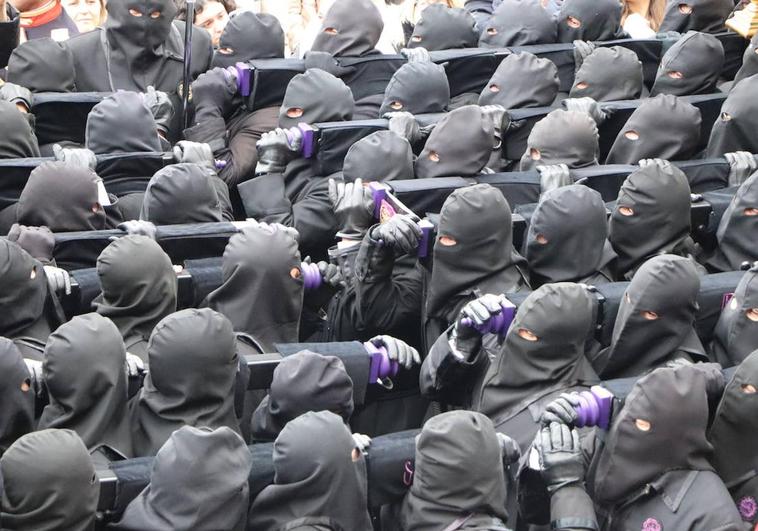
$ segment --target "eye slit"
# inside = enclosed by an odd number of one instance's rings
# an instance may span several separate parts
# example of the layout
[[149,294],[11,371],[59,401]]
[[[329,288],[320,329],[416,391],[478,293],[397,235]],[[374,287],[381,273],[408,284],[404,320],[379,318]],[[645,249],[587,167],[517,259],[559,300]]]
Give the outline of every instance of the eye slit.
[[649,321],[654,321],[659,319],[659,315],[655,312],[647,310],[640,312],[644,319],[645,319]]
[[752,207],[748,207],[750,208],[745,208],[743,212],[745,216],[750,216],[750,217],[758,215],[758,208]]
[[648,432],[650,431],[652,426],[650,422],[646,420],[642,419],[635,419],[635,425],[637,429],[643,432]]
[[622,216],[629,217],[634,215],[634,211],[633,208],[625,206],[621,206],[617,209]]
[[693,9],[690,5],[683,3],[678,5],[678,9],[680,13],[687,15],[691,14]]
[[535,241],[540,244],[543,245],[547,244],[548,243],[548,239],[542,234],[537,234],[535,238]]
[[430,151],[428,155],[428,157],[431,161],[435,162],[439,162],[440,161],[440,157],[438,153],[435,151]]
[[411,37],[411,41],[416,42],[421,42],[422,40],[422,36],[418,35],[414,35]]
[[403,108],[403,106],[402,102],[398,101],[393,101],[389,104],[392,109],[399,110]]
[[589,84],[586,82],[581,81],[583,82],[579,82],[576,86],[577,89],[582,90],[583,90],[589,87]]
[[625,292],[624,295],[625,300],[627,304],[631,304],[631,300],[628,292]]
[[748,319],[754,322],[758,322],[758,308],[752,308],[746,311],[746,315]]
[[235,52],[234,51],[232,48],[228,47],[222,47],[224,48],[219,48],[218,51],[220,53],[223,55],[229,55]]
[[442,245],[447,247],[454,246],[458,243],[457,242],[454,238],[447,236],[441,236],[439,239],[439,243]]
[[582,24],[580,20],[572,16],[568,16],[566,20],[568,26],[575,29],[581,28]]
[[494,93],[496,93],[500,92],[500,88],[497,84],[493,84],[489,86],[489,90]]
[[324,33],[330,34],[331,35],[335,35],[339,33],[337,29],[332,27],[329,27],[324,29]]
[[295,279],[299,279],[301,277],[301,273],[300,268],[294,267],[290,270],[290,274],[291,278]]
[[303,116],[304,112],[305,111],[301,108],[293,107],[295,108],[289,108],[286,113],[286,115],[290,118],[298,118]]
[[157,11],[154,11],[150,13],[150,18],[155,19],[159,18],[161,16],[161,12]]
[[489,27],[486,31],[488,35],[493,35],[493,36],[498,34],[498,30],[497,29],[493,27]]
[[685,76],[679,71],[671,71],[666,74],[669,78],[677,80],[681,79]]
[[742,384],[741,387],[742,392],[746,394],[756,394],[758,391],[754,385],[750,384]]
[[22,392],[26,393],[27,392],[31,389],[31,380],[27,377],[21,384],[20,388]]
[[536,335],[531,331],[525,328],[519,328],[517,333],[521,338],[531,342],[535,342],[539,339],[537,335]]
[[142,17],[143,15],[143,13],[136,9],[132,8],[130,8],[129,11],[130,15],[134,16],[135,17]]
[[639,134],[638,132],[633,130],[628,131],[624,133],[625,138],[626,138],[633,141],[637,141],[639,138]]
[[720,116],[720,119],[723,121],[730,121],[732,118],[730,114],[726,112],[722,112]]
[[535,148],[531,148],[529,154],[530,152],[530,158],[533,160],[540,160],[541,158],[541,154],[539,150]]
[[36,279],[37,275],[37,268],[38,267],[34,266],[31,271],[30,275],[30,279],[32,280]]

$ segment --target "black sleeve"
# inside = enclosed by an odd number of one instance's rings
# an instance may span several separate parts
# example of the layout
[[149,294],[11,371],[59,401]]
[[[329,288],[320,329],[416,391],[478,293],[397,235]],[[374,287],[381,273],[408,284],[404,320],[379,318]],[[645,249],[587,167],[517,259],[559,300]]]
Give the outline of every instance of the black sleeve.
[[565,531],[594,531],[599,529],[593,503],[583,486],[572,485],[561,488],[551,496],[551,529]]
[[0,68],[6,68],[11,54],[19,42],[20,22],[20,17],[18,12],[8,2],[6,5],[6,22],[0,22]]

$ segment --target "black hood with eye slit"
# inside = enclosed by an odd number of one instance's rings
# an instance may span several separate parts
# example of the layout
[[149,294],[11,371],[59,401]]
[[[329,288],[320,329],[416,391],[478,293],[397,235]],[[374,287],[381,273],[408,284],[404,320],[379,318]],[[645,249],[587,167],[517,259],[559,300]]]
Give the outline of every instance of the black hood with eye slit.
[[714,331],[714,340],[711,346],[712,353],[716,361],[727,367],[741,363],[749,354],[758,348],[758,322],[749,318],[747,313],[758,306],[758,266],[754,266],[744,274],[739,283],[730,302],[722,310]]
[[422,47],[430,51],[467,48],[474,48],[478,46],[479,35],[476,29],[476,21],[469,12],[461,8],[451,8],[438,3],[427,6],[422,12],[421,17],[415,26],[407,46],[409,48]]
[[[319,122],[340,121],[351,120],[354,110],[355,104],[351,89],[345,85],[343,81],[320,69],[309,69],[303,74],[296,75],[288,84],[279,113],[279,126],[283,128],[295,127],[300,123],[314,124]],[[288,110],[297,108],[303,110],[302,115],[293,119],[287,115]]]
[[642,64],[634,51],[619,46],[596,48],[591,54],[584,59],[581,66],[576,73],[574,83],[569,94],[570,98],[590,97],[599,102],[638,99],[642,93],[643,85],[643,75]]
[[[678,40],[662,57],[654,84],[651,90],[651,96],[662,94],[670,94],[681,96],[712,93],[716,91],[716,84],[723,68],[725,58],[723,44],[715,37],[708,34],[690,31]],[[680,72],[682,77],[678,79],[670,77],[671,72]]]
[[[526,171],[535,169],[539,166],[545,166],[559,164],[566,164],[570,168],[581,168],[598,164],[599,150],[599,136],[597,124],[587,113],[558,109],[550,112],[547,116],[536,123],[529,135],[527,142],[527,148],[520,161],[520,171]],[[538,158],[534,157],[538,151]]]
[[557,23],[539,3],[528,0],[504,0],[495,10],[489,19],[484,25],[479,41],[479,46],[487,48],[501,48],[541,44],[548,44],[557,42]]
[[85,134],[85,146],[96,154],[147,152],[163,152],[154,117],[144,103],[140,94],[121,90],[108,96],[92,108],[88,116]]
[[558,94],[560,84],[557,68],[553,62],[545,58],[540,58],[528,52],[507,55],[500,64],[480,94],[478,102],[479,106],[490,105],[502,105],[506,110],[513,109],[548,106],[554,102]]
[[758,172],[756,172],[740,186],[727,209],[723,214],[716,233],[718,245],[714,256],[709,260],[709,264],[722,271],[730,271],[739,270],[745,262],[751,263],[758,260],[758,249],[755,238],[758,233],[758,216],[745,214],[750,209],[758,209]]
[[0,306],[3,310],[0,314],[0,335],[10,338],[14,338],[41,318],[45,310],[45,303],[48,293],[47,283],[42,263],[32,257],[18,245],[4,238],[0,238]]
[[[16,439],[35,430],[35,394],[31,384],[31,376],[21,353],[13,342],[9,339],[0,336],[0,404],[2,404],[3,414],[0,418],[0,456],[4,453]],[[29,386],[24,391],[23,384],[26,382]]]
[[396,71],[385,89],[383,102],[379,111],[380,116],[390,112],[402,111],[414,114],[437,113],[445,111],[450,101],[450,89],[444,67],[431,62],[415,62],[405,64]]
[[[667,5],[659,31],[664,32],[676,31],[682,34],[691,30],[710,33],[716,33],[724,30],[724,23],[735,8],[735,2],[731,0],[687,0],[683,1],[669,1]],[[687,13],[682,10],[682,5],[691,8],[691,12]]]
[[316,51],[327,52],[336,57],[343,56],[353,57],[366,55],[374,51],[384,28],[384,24],[381,13],[371,0],[336,0],[326,14],[322,23],[321,30],[314,40],[311,50]]
[[223,213],[217,192],[212,183],[211,179],[215,178],[212,171],[201,165],[192,163],[181,163],[164,167],[153,175],[148,184],[143,200],[140,219],[149,221],[157,225],[170,225],[174,224],[219,222],[223,220]]
[[741,151],[747,151],[751,153],[758,153],[758,137],[755,133],[758,128],[758,100],[755,96],[758,92],[758,75],[753,75],[742,80],[735,84],[722,106],[720,116],[713,125],[706,154],[709,158],[721,156],[726,153]]
[[[239,62],[249,61],[255,59],[284,58],[285,39],[284,32],[277,18],[268,14],[257,14],[251,11],[235,11],[230,16],[229,20],[220,37],[219,44],[219,49],[214,52],[212,63],[212,67],[225,67],[232,66]],[[223,50],[229,53],[223,53],[218,50]]]
[[[564,0],[557,16],[558,26],[558,42],[570,43],[576,40],[591,41],[606,41],[621,38],[623,31],[621,27],[622,5],[618,0]],[[569,17],[578,21],[580,26],[576,28],[569,25]]]

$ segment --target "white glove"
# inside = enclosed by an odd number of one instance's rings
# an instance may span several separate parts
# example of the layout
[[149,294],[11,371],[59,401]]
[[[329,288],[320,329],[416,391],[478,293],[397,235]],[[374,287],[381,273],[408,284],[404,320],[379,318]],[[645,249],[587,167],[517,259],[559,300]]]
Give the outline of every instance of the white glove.
[[71,278],[69,274],[66,270],[57,267],[45,265],[44,270],[46,276],[49,289],[54,293],[62,292],[66,295],[71,295]]
[[358,433],[353,433],[352,436],[355,443],[356,448],[358,448],[361,452],[365,453],[368,449],[372,441],[370,437],[366,435]]
[[126,363],[127,373],[129,377],[136,377],[140,375],[145,372],[144,363],[141,358],[137,356],[127,352],[126,355]]

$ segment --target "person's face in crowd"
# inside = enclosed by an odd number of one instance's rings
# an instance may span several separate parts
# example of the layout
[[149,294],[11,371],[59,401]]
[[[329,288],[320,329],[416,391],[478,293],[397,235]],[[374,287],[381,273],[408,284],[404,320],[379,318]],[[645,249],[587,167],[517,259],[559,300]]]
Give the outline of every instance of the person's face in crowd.
[[74,21],[79,31],[83,33],[90,31],[101,25],[104,20],[105,13],[104,4],[99,0],[63,0],[62,3],[67,13]]
[[221,35],[228,22],[229,18],[228,14],[225,8],[220,2],[214,1],[208,1],[200,12],[196,14],[195,25],[203,28],[209,32],[212,39],[212,43],[214,47],[218,46]]
[[415,23],[419,20],[424,9],[431,5],[436,4],[442,4],[448,7],[458,7],[454,1],[455,0],[416,0],[413,15],[415,19],[413,22]]

